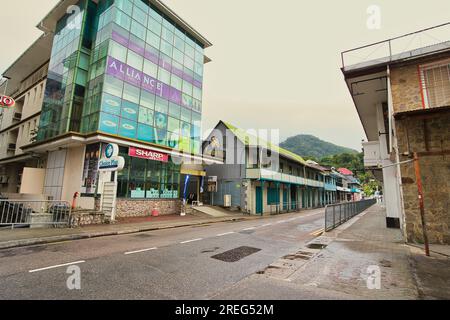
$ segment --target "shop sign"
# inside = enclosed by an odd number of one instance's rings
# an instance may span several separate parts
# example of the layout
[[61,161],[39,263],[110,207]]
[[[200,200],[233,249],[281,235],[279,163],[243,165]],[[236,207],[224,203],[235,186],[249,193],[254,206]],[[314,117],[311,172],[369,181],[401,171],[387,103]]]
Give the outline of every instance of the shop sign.
[[106,172],[112,172],[119,171],[123,170],[123,169],[125,165],[125,159],[122,157],[118,156],[119,153],[119,149],[118,145],[114,144],[108,144],[105,149],[104,155],[101,156],[103,156],[99,161],[99,171]]
[[129,156],[132,157],[156,161],[163,162],[167,163],[169,160],[169,155],[167,154],[155,151],[143,149],[133,147],[129,147]]
[[14,106],[15,104],[15,100],[13,98],[6,96],[4,96],[0,95],[0,107],[5,108],[9,108]]

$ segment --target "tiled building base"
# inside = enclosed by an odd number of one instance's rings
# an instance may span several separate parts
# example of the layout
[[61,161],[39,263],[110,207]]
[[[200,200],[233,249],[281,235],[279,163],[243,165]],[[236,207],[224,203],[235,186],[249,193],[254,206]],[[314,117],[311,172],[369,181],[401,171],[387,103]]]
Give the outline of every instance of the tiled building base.
[[179,214],[181,211],[182,202],[178,199],[172,200],[143,200],[121,199],[117,199],[116,214],[116,218],[132,217],[136,217],[151,216],[153,210],[158,210],[160,215]]

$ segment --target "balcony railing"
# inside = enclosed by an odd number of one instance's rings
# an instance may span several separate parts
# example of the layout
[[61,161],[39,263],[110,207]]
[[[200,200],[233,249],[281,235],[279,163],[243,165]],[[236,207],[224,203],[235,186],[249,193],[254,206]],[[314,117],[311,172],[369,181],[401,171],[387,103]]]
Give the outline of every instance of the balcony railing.
[[344,71],[362,68],[404,59],[438,52],[450,49],[450,43],[449,39],[450,29],[450,23],[446,23],[434,27],[421,30],[398,37],[348,50],[341,53],[342,63],[342,67]]
[[290,184],[309,186],[313,187],[324,188],[324,182],[295,176],[274,171],[263,169],[247,169],[247,179],[256,179],[261,180],[259,179],[265,180],[285,183]]

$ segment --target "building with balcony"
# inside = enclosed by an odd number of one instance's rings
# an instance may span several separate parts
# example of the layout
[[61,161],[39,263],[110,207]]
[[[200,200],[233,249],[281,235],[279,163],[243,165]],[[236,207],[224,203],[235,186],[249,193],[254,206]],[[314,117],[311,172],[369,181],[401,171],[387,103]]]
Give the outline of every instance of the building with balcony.
[[[117,187],[117,216],[145,215],[155,208],[164,213],[179,213],[183,175],[203,177],[201,145],[201,127],[204,65],[211,60],[205,56],[205,49],[213,45],[160,0],[61,0],[43,19],[37,27],[45,33],[2,75],[11,79],[2,87],[17,100],[16,108],[3,111],[1,126],[0,170],[9,176],[7,191],[46,194],[54,199],[72,201],[74,193],[79,193],[78,205],[88,210],[100,207],[104,184],[115,180]],[[99,159],[104,155],[106,146],[111,143],[120,146],[120,154],[126,161],[124,170],[115,175],[110,173],[100,174],[98,170]],[[137,156],[136,152],[156,155],[152,159]],[[40,169],[43,174],[37,175],[31,168]]]
[[[426,227],[431,243],[450,243],[450,237],[450,169],[450,43],[448,39],[450,23],[384,41],[350,50],[342,53],[343,63],[342,71],[369,141],[363,144],[365,166],[374,172],[375,176],[383,182],[384,203],[387,209],[387,227],[401,227],[408,242],[424,242],[419,204],[418,187],[412,157],[415,153],[419,159],[424,196]],[[353,60],[357,55],[370,57],[362,61]],[[376,52],[376,56],[365,53]]]
[[218,206],[230,206],[247,213],[260,215],[265,214],[272,214],[294,210],[319,207],[336,200],[332,200],[331,193],[335,192],[334,179],[316,164],[309,163],[299,156],[282,148],[262,137],[256,132],[242,130],[228,123],[221,121],[210,134],[204,143],[204,154],[220,161],[225,164],[213,164],[206,166],[207,177],[211,180],[217,181],[217,190],[205,196],[205,201]]

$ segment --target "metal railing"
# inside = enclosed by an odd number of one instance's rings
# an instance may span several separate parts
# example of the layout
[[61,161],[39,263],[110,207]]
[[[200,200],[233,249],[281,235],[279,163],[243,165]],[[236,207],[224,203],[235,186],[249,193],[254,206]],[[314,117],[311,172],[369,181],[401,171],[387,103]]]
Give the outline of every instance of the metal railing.
[[19,200],[10,200],[0,199],[0,228],[4,227],[13,228],[25,228],[41,226],[44,227],[63,227],[70,226],[71,220],[71,205],[67,201]]
[[410,33],[397,37],[374,43],[345,51],[341,53],[342,66],[345,71],[351,67],[362,67],[368,63],[386,63],[400,59],[408,58],[426,53],[432,53],[450,49],[449,35],[450,29],[450,23],[445,23],[440,25]]
[[302,204],[301,202],[281,202],[283,203],[269,205],[271,215],[275,215],[287,213],[292,212],[296,212],[303,209]]
[[378,201],[375,199],[369,199],[356,202],[352,202],[330,205],[327,206],[325,212],[325,231],[327,232],[332,230],[353,218],[369,208],[374,205]]

